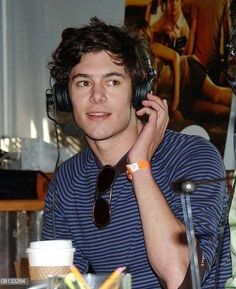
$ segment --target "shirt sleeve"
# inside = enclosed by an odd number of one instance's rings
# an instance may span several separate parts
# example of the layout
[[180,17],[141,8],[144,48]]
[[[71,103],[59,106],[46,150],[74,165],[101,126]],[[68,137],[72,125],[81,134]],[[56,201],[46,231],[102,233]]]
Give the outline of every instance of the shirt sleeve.
[[[197,137],[195,144],[187,141],[186,142],[176,167],[175,179],[190,180],[196,183],[208,180],[205,184],[196,185],[195,190],[190,195],[192,214],[192,219],[196,238],[199,242],[199,246],[205,259],[206,265],[205,278],[211,273],[212,267],[215,263],[216,259],[220,234],[223,220],[227,209],[228,199],[226,185],[226,181],[218,181],[216,180],[225,177],[225,171],[222,158],[216,148],[212,144],[205,140]],[[175,215],[184,223],[183,212],[184,209],[181,204],[180,197],[176,192],[173,192],[173,198],[170,205]]]

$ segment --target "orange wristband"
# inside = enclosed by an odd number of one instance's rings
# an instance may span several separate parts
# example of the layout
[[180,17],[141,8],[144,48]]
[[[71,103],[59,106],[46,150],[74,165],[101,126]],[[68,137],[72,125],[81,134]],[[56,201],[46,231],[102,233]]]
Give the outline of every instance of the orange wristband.
[[150,168],[151,167],[150,162],[149,162],[145,160],[141,160],[139,161],[131,164],[127,164],[126,166],[128,179],[132,180],[132,174],[136,171],[142,169]]

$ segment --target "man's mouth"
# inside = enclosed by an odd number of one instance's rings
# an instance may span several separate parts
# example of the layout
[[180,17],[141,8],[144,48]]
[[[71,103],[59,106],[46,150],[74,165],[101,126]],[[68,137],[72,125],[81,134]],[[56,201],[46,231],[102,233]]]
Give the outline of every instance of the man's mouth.
[[91,116],[105,116],[111,114],[107,112],[89,112],[88,115]]
[[90,119],[102,119],[106,118],[111,115],[111,113],[105,112],[90,112],[87,114]]

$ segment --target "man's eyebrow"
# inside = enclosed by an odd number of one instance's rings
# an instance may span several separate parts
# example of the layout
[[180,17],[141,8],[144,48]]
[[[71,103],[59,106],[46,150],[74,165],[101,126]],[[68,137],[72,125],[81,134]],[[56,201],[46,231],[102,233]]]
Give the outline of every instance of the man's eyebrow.
[[[106,74],[105,75],[104,73],[103,78],[113,77],[111,76],[116,76],[124,78],[125,77],[123,73],[115,72],[111,72]],[[93,76],[88,74],[82,73],[78,73],[74,75],[71,80],[73,81],[74,79],[79,77],[84,78],[90,78]]]
[[124,78],[125,77],[123,73],[115,72],[111,72],[104,75],[105,78],[108,77],[116,76]]
[[88,74],[78,73],[74,75],[73,76],[71,80],[73,81],[75,78],[81,77],[85,78],[89,78],[89,75]]

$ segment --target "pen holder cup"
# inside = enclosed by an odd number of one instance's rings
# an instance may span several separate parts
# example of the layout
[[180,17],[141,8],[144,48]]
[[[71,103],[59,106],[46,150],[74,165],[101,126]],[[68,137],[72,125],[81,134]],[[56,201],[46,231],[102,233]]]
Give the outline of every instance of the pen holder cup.
[[[65,276],[60,275],[62,276],[54,276],[48,277],[48,282],[47,289],[69,289],[78,288],[77,284],[70,286],[66,285],[65,281],[64,280]],[[110,275],[102,274],[83,274],[84,278],[91,289],[99,289],[100,287],[103,283],[109,276]],[[131,274],[122,274],[120,278],[118,283],[115,283],[111,285],[108,289],[132,289]]]

